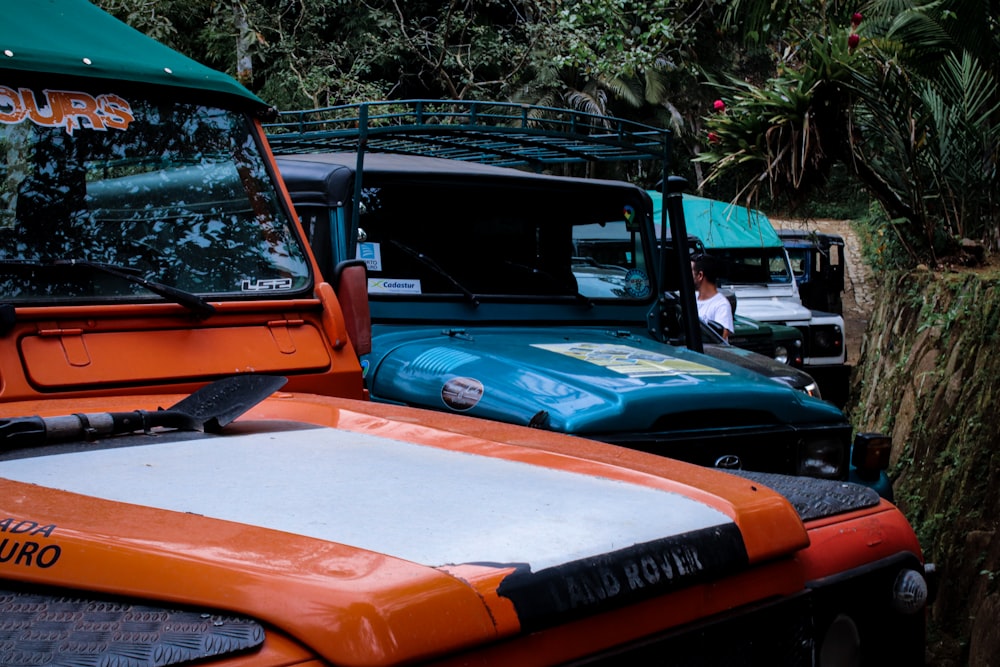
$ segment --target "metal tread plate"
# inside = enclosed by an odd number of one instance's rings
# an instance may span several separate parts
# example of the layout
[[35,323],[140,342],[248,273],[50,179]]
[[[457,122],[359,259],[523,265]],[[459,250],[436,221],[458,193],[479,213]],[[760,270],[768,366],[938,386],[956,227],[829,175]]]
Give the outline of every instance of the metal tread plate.
[[29,665],[46,665],[60,667],[167,667],[205,658],[234,654],[258,648],[264,641],[264,630],[257,622],[246,618],[195,611],[183,611],[119,601],[0,589],[0,663],[6,667]]
[[803,521],[815,520],[839,514],[876,506],[880,501],[880,497],[874,489],[850,482],[740,470],[725,471],[756,482],[768,487],[786,497],[796,510]]

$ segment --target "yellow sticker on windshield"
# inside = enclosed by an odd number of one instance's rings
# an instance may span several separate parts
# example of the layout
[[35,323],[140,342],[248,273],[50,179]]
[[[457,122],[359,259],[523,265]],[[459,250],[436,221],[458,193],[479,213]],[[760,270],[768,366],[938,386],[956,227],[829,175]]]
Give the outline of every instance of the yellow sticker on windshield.
[[536,344],[532,346],[568,356],[606,368],[611,371],[631,377],[646,377],[680,375],[721,376],[729,373],[706,365],[626,345],[582,343],[563,343],[559,344]]

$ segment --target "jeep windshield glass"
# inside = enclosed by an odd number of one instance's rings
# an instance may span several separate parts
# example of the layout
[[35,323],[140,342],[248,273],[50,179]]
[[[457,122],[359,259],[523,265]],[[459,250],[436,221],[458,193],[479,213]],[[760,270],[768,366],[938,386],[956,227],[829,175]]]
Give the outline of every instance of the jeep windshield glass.
[[754,284],[766,285],[775,283],[790,284],[794,278],[783,247],[773,248],[715,248],[707,251],[723,261],[719,283],[723,285]]
[[789,258],[794,277],[798,280],[806,277],[806,272],[808,256],[810,251],[805,248],[786,248]]
[[161,299],[140,281],[125,281],[94,271],[35,271],[27,275],[16,260],[47,265],[66,258],[123,268],[153,283],[212,298],[262,296],[305,289],[310,285],[309,265],[280,201],[246,119],[240,114],[205,106],[146,99],[136,95],[0,88],[0,261],[0,288],[3,301],[61,302],[66,303]]
[[[373,300],[469,300],[471,294],[477,300],[548,300],[586,306],[600,300],[631,301],[649,300],[652,293],[650,273],[634,202],[627,200],[629,190],[615,198],[605,192],[590,199],[585,189],[565,194],[541,188],[466,183],[450,186],[420,182],[381,182],[367,175],[363,193],[359,229],[358,257],[365,260],[369,271],[369,294]],[[627,208],[631,220],[628,229],[622,215]],[[433,266],[419,257],[433,258]]]

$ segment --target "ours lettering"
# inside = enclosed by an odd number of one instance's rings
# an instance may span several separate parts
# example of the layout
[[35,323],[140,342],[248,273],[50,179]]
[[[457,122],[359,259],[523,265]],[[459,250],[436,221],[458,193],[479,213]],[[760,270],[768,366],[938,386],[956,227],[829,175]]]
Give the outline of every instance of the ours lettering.
[[61,547],[56,544],[46,544],[31,538],[49,538],[57,528],[55,524],[42,525],[35,521],[23,520],[8,517],[0,520],[0,533],[8,533],[19,537],[3,537],[0,541],[0,564],[6,564],[25,567],[49,568],[57,562],[61,555]]
[[0,123],[19,124],[27,120],[44,127],[62,127],[71,135],[77,129],[88,128],[101,131],[113,130],[125,130],[135,118],[129,103],[121,97],[113,94],[92,95],[77,91],[43,90],[40,97],[32,89],[0,86]]

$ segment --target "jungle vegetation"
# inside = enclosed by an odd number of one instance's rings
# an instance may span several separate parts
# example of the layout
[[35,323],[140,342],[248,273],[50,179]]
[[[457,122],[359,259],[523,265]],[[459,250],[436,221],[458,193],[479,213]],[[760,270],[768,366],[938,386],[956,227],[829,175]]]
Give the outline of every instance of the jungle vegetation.
[[435,99],[516,101],[618,116],[672,129],[674,133],[675,170],[706,194],[755,206],[792,208],[833,197],[855,212],[861,203],[870,260],[877,269],[978,260],[983,253],[965,254],[969,246],[992,252],[1000,246],[1000,192],[997,166],[1000,141],[1000,0],[804,0],[794,3],[753,0],[233,0],[96,0],[97,4],[138,29],[204,63],[234,75],[266,101],[285,111],[376,100]]

